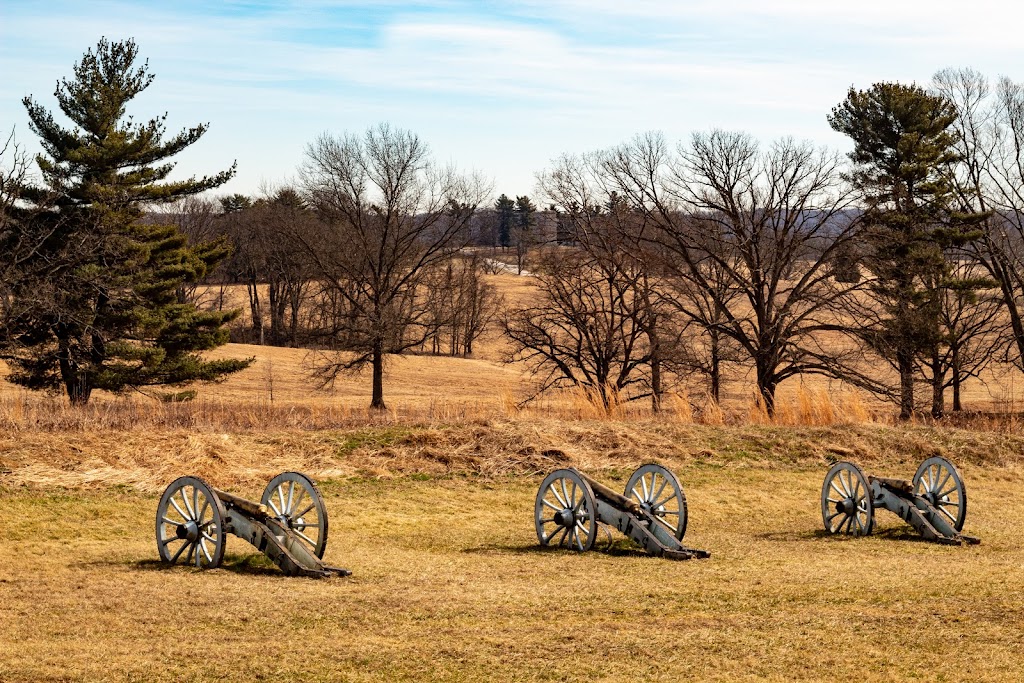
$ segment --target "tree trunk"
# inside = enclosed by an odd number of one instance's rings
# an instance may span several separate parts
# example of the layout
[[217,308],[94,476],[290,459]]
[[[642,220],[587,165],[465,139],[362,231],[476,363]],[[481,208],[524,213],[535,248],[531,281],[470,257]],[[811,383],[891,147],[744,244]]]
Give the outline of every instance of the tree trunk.
[[941,371],[939,363],[933,362],[932,393],[932,403],[931,414],[934,419],[941,419],[944,415],[945,406],[944,399],[944,393],[945,373]]
[[290,297],[290,313],[289,334],[290,344],[293,348],[298,346],[298,338],[299,318],[301,299],[294,291]]
[[952,388],[953,399],[952,411],[957,412],[962,411],[961,396],[961,375],[960,373],[961,367],[958,347],[954,347],[952,351],[952,364],[951,368],[952,376]]
[[651,383],[652,405],[652,411],[656,413],[660,412],[662,405],[662,392],[661,365],[659,356],[656,351],[652,356],[651,361]]
[[652,409],[654,413],[660,412],[662,404],[662,383],[661,370],[660,343],[657,331],[657,316],[652,313],[650,326],[647,333],[651,349],[650,357],[651,379]]
[[92,388],[85,373],[80,373],[76,379],[69,379],[65,380],[65,385],[71,405],[80,406],[88,405],[91,395]]
[[777,385],[774,383],[768,383],[763,385],[759,388],[761,397],[764,402],[766,413],[769,418],[774,418],[776,410],[775,395]]
[[932,396],[931,416],[937,420],[944,416],[945,408],[945,383],[946,369],[944,369],[939,347],[932,345],[930,362],[931,372]]
[[370,408],[382,411],[386,410],[386,406],[383,398],[383,367],[384,359],[383,344],[380,340],[373,343],[372,356],[372,398]]
[[760,396],[764,403],[765,409],[769,418],[773,418],[775,414],[775,393],[777,386],[777,381],[774,374],[775,364],[766,359],[756,359],[757,386]]
[[1017,305],[1013,285],[1013,281],[1009,273],[1013,270],[1012,265],[1007,263],[998,253],[998,249],[985,240],[989,244],[988,248],[993,255],[992,260],[982,260],[999,285],[1004,305],[1008,314],[1015,344],[1018,352],[1017,365],[1019,369],[1024,370],[1024,321],[1020,310]]
[[247,289],[249,296],[250,308],[252,320],[252,328],[260,346],[264,344],[264,331],[261,302],[259,296],[258,289],[258,285],[255,278],[250,278],[247,284]]
[[92,388],[87,373],[82,371],[76,362],[71,361],[65,348],[59,358],[59,366],[63,382],[71,405],[82,406],[88,404]]
[[716,403],[720,403],[721,375],[721,367],[719,341],[717,332],[711,332],[711,370],[710,374],[711,392],[712,397]]
[[283,321],[286,303],[280,289],[280,284],[273,280],[269,284],[268,291],[268,295],[270,311],[270,337],[272,345],[280,345],[283,338],[283,330],[284,326]]
[[900,376],[900,420],[908,420],[912,417],[914,410],[914,384],[912,354],[900,351],[897,355],[898,368]]

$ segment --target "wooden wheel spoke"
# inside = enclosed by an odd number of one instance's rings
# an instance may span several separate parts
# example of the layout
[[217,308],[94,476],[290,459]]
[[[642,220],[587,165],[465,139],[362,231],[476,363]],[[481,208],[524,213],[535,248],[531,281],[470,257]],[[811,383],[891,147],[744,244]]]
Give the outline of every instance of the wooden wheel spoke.
[[[328,520],[322,497],[315,482],[304,474],[297,472],[282,472],[268,483],[261,497],[261,503],[273,509],[276,517],[282,518],[291,531],[299,536],[318,558],[323,558],[328,537]],[[305,519],[309,514],[310,520]]]
[[316,504],[312,503],[300,512],[294,515],[295,518],[301,518],[314,509],[315,505]]
[[[920,464],[913,480],[914,491],[926,494],[934,501],[934,505],[947,517],[956,531],[961,531],[965,520],[967,509],[967,495],[965,486],[956,467],[948,460],[940,456],[932,456]],[[955,514],[949,510],[955,510]]]
[[[173,565],[182,559],[185,564],[193,564],[197,567],[217,567],[223,557],[224,541],[222,529],[223,519],[223,508],[212,488],[196,477],[186,476],[177,479],[169,485],[162,496],[157,509],[156,522],[157,547],[161,560]],[[182,541],[178,547],[172,545],[177,541]],[[174,520],[175,515],[180,516],[180,520]]]
[[182,522],[187,521],[191,518],[180,508],[176,501],[172,497],[169,501],[170,505],[175,509],[182,518]]
[[[191,544],[186,541],[178,550],[170,561],[172,564],[176,562],[181,555],[184,550],[191,545]],[[180,540],[185,540],[184,538]]]
[[[181,498],[186,510],[188,511],[188,519],[195,519],[195,509],[191,507],[188,500],[188,496],[186,496],[184,486],[179,491]],[[194,487],[192,491],[195,491]]]
[[567,500],[562,497],[554,486],[554,483],[549,488],[551,493],[553,494],[558,503],[560,503],[562,507],[559,509],[565,509],[569,507]]
[[535,527],[539,542],[543,545],[556,546],[579,551],[585,551],[591,549],[596,539],[596,506],[591,489],[577,471],[570,469],[559,469],[548,474],[540,485],[535,502]]
[[[624,489],[624,496],[635,501],[651,516],[670,529],[675,537],[680,541],[686,533],[687,515],[686,500],[681,485],[675,475],[668,469],[655,463],[640,466],[630,477]],[[672,522],[666,520],[667,515],[677,518]]]
[[834,464],[826,475],[822,485],[821,498],[821,507],[823,524],[827,532],[837,534],[867,535],[871,533],[873,522],[873,509],[869,484],[867,478],[857,466],[850,462],[842,461]]

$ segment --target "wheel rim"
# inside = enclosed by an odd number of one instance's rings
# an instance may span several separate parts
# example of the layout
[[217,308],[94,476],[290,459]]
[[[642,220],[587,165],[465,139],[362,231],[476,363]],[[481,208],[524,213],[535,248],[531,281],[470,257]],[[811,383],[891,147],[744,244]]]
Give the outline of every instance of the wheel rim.
[[920,465],[913,479],[914,493],[927,499],[929,503],[939,511],[957,531],[961,531],[964,525],[967,509],[967,496],[965,486],[956,467],[949,461],[944,458],[936,456],[927,459]]
[[162,561],[173,564],[181,562],[200,568],[217,568],[221,563],[224,551],[224,510],[221,502],[211,487],[198,477],[184,476],[171,483],[161,497],[156,516],[156,536],[159,554]]
[[535,507],[535,523],[538,539],[542,545],[568,548],[578,551],[588,551],[592,549],[596,540],[598,526],[595,518],[596,504],[594,496],[588,484],[573,470],[563,469],[552,472],[544,479],[537,495]]
[[276,476],[269,482],[262,495],[261,502],[269,508],[269,514],[293,531],[304,544],[319,558],[323,557],[326,547],[328,535],[328,516],[322,497],[314,481],[304,474],[297,472],[285,472]]
[[864,535],[870,534],[873,528],[873,507],[869,484],[862,470],[855,464],[843,461],[835,464],[826,475],[822,489],[821,498],[822,516],[826,531],[833,534]]
[[677,477],[669,469],[654,463],[641,466],[631,476],[626,484],[624,496],[633,500],[671,530],[677,540],[683,540],[687,526],[687,507],[685,495]]

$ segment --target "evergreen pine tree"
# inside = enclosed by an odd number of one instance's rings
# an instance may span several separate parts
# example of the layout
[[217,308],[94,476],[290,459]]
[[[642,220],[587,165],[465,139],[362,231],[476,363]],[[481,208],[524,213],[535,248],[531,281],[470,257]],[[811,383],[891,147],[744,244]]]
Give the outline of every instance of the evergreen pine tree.
[[522,274],[526,258],[530,249],[537,241],[535,233],[536,214],[536,207],[527,196],[517,196],[514,206],[514,223],[512,231],[512,240],[516,249],[516,256],[517,274]]
[[511,236],[515,214],[516,203],[504,194],[501,194],[495,204],[498,220],[498,236],[500,246],[506,249],[511,245]]
[[952,166],[959,161],[953,124],[958,113],[946,98],[930,94],[916,85],[877,83],[867,90],[850,89],[846,99],[833,109],[828,121],[834,129],[849,136],[855,144],[850,156],[856,166],[849,179],[862,191],[866,205],[864,217],[868,227],[864,266],[874,275],[868,288],[874,301],[880,308],[877,324],[860,329],[861,338],[893,364],[899,373],[901,418],[908,419],[914,410],[914,374],[918,358],[943,343],[943,332],[939,323],[942,289],[964,290],[984,286],[984,282],[953,278],[948,253],[980,237],[977,227],[986,214],[963,214],[956,210],[956,184]]
[[59,107],[74,126],[66,129],[55,120],[54,115],[30,97],[24,99],[32,131],[38,135],[44,152],[36,158],[46,188],[55,198],[55,208],[39,218],[52,224],[31,265],[36,277],[21,277],[9,295],[13,312],[3,338],[13,381],[33,389],[65,390],[73,404],[87,403],[94,388],[118,393],[134,387],[181,384],[197,380],[213,381],[247,366],[251,360],[204,361],[198,352],[227,342],[226,324],[239,312],[208,312],[178,301],[176,292],[183,283],[198,281],[227,254],[222,243],[191,245],[175,227],[143,221],[147,205],[169,202],[219,186],[232,176],[235,168],[207,177],[167,181],[175,164],[167,160],[200,139],[208,126],[198,125],[165,140],[164,115],[139,124],[125,111],[129,102],[153,82],[146,63],[136,67],[137,47],[133,41],[109,42],[104,38],[74,66],[74,78],[59,81],[55,93]]

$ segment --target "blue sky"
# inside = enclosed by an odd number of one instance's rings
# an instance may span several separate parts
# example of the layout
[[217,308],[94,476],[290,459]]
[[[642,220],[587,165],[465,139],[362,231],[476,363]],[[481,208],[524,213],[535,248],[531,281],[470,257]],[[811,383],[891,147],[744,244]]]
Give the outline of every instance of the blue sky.
[[824,0],[508,0],[504,2],[365,2],[338,0],[303,2],[123,2],[115,0],[26,2],[0,1],[0,132],[14,128],[19,141],[32,151],[37,149],[20,99],[28,94],[55,110],[54,85],[99,37],[135,39],[157,79],[130,111],[140,118],[167,112],[170,132],[204,121],[212,126],[204,139],[178,157],[178,176],[213,173],[238,161],[238,176],[218,192],[251,194],[293,178],[307,144],[321,133],[360,132],[382,120],[415,132],[429,143],[436,159],[493,177],[496,193],[534,195],[535,175],[559,155],[611,146],[647,130],[662,130],[671,141],[686,140],[692,132],[716,127],[747,131],[765,142],[787,134],[846,151],[848,142],[829,128],[825,116],[853,84],[860,89],[880,80],[927,83],[936,69],[968,65],[988,75],[1024,80],[1024,42],[1019,36],[1024,10],[1005,0],[933,1],[869,0],[835,3]]

